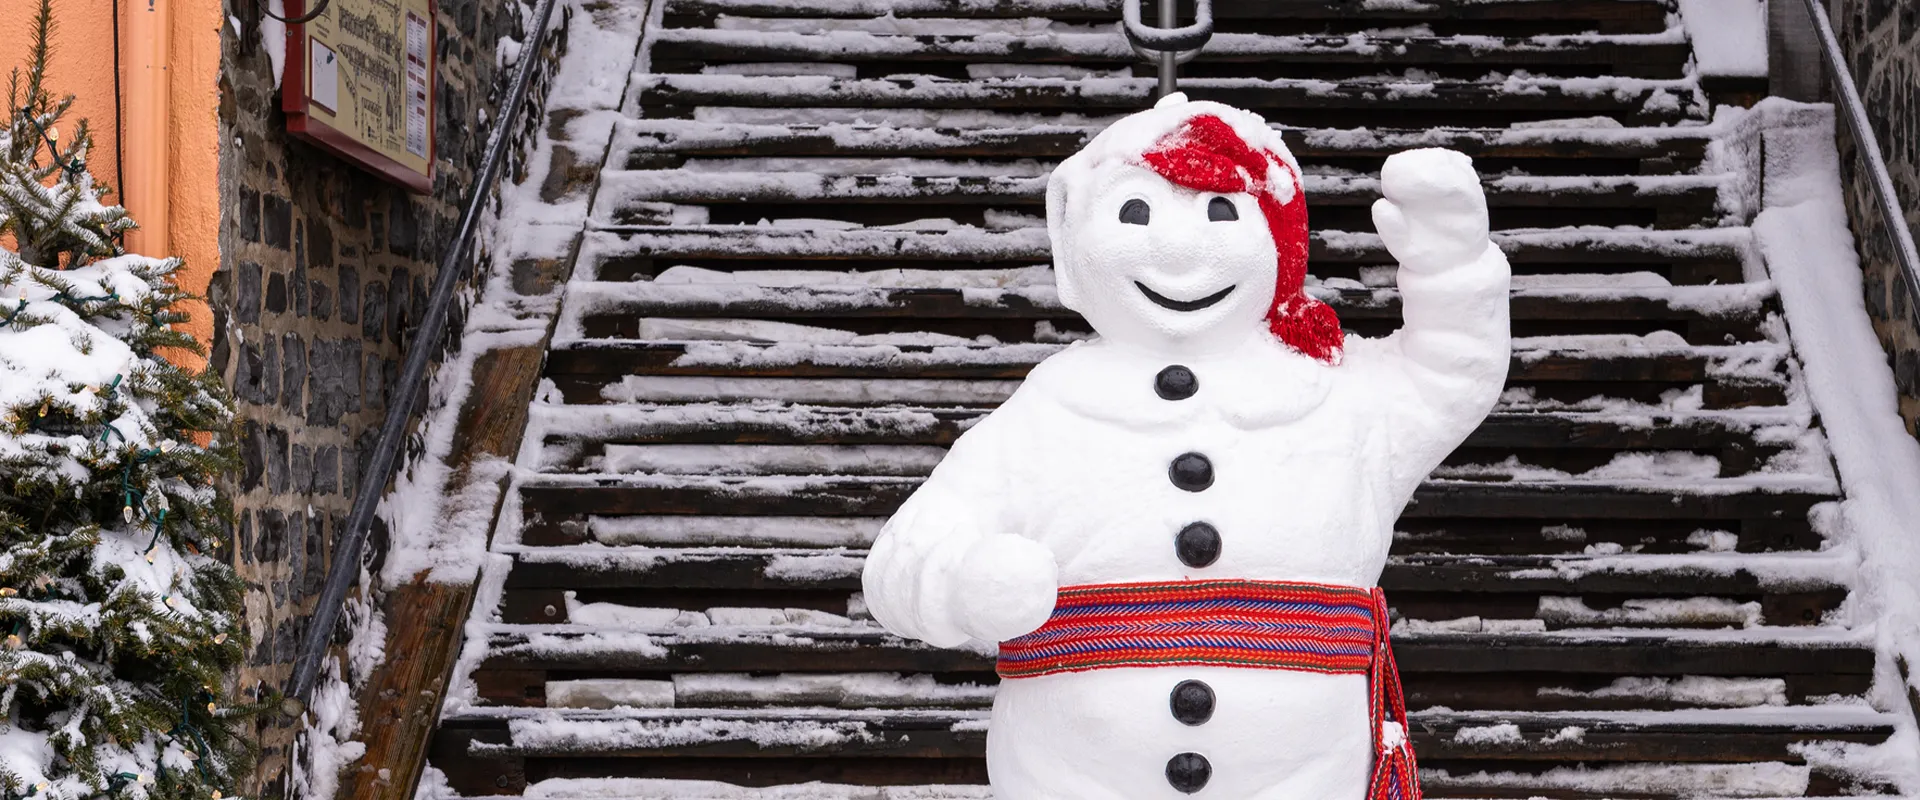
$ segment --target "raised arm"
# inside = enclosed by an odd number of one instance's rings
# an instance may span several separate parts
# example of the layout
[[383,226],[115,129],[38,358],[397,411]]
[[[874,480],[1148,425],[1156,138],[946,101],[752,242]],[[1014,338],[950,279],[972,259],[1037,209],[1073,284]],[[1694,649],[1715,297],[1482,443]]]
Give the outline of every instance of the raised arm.
[[996,643],[1038,628],[1052,612],[1057,590],[1056,564],[1050,551],[1039,543],[1009,532],[1018,529],[1007,504],[1007,453],[1020,410],[1017,396],[960,437],[942,462],[883,528],[864,567],[863,586],[866,604],[876,619],[891,632],[942,647],[958,646],[970,639]]
[[1383,198],[1372,207],[1377,231],[1399,263],[1398,284],[1402,299],[1404,326],[1386,339],[1362,344],[1362,373],[1383,385],[1377,396],[1392,439],[1391,473],[1394,487],[1408,493],[1478,426],[1495,405],[1504,385],[1511,357],[1509,309],[1510,268],[1503,253],[1490,242],[1486,199],[1469,157],[1447,149],[1421,149],[1389,157],[1382,171]]

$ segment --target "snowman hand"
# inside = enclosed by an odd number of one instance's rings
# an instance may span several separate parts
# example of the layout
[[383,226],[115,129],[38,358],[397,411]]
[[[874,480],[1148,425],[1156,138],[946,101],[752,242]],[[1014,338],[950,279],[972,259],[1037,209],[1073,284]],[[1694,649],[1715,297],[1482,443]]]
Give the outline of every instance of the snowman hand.
[[951,585],[950,599],[952,619],[965,634],[981,641],[998,642],[1024,635],[1040,627],[1053,612],[1058,588],[1057,569],[1053,553],[1043,545],[1021,536],[1008,534],[990,534],[973,543],[962,557]]
[[1427,273],[1444,271],[1476,261],[1489,246],[1489,223],[1485,195],[1470,158],[1458,152],[1438,147],[1405,151],[1389,157],[1383,166],[1381,184],[1384,197],[1371,207],[1376,228],[1387,248],[1404,268]]

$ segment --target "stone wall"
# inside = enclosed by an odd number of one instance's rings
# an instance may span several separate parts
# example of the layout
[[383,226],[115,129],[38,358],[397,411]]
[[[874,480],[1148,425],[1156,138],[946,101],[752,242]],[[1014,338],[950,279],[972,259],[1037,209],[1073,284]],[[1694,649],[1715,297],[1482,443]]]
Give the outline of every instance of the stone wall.
[[[226,0],[239,29],[223,26],[220,119],[221,263],[208,294],[216,322],[210,363],[226,378],[239,404],[244,470],[234,478],[236,565],[248,583],[247,625],[255,652],[240,677],[242,687],[263,697],[283,687],[328,568],[329,551],[350,509],[362,470],[387,409],[387,396],[424,310],[439,258],[450,243],[512,72],[498,67],[497,41],[522,36],[524,6],[493,0],[439,0],[437,8],[436,160],[433,193],[418,197],[287,135],[269,55],[260,42],[260,1]],[[282,797],[295,721],[270,712],[258,720],[262,765],[246,796]],[[486,263],[489,253],[475,252],[466,263]],[[523,125],[515,140],[528,139],[532,130]],[[451,330],[462,327],[457,306]]]
[[[1908,229],[1920,236],[1920,2],[1909,0],[1833,0],[1831,9],[1835,30],[1841,42],[1895,184]],[[1920,436],[1920,309],[1916,309],[1891,249],[1855,142],[1841,124],[1840,147],[1844,186],[1865,273],[1867,304],[1876,329],[1891,358],[1902,397],[1902,410],[1910,429]]]

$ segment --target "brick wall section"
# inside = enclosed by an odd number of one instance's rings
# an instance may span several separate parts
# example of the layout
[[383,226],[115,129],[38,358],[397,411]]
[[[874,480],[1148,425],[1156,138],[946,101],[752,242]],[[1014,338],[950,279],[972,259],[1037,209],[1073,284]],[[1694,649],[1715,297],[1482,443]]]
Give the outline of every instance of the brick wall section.
[[[248,584],[247,627],[255,648],[239,684],[250,691],[282,688],[329,566],[329,550],[351,507],[355,489],[387,408],[386,399],[425,307],[439,259],[451,240],[512,71],[497,69],[496,44],[502,37],[523,38],[522,6],[486,0],[439,0],[437,9],[436,174],[432,195],[415,196],[287,135],[269,60],[259,41],[259,2],[228,0],[227,11],[241,22],[244,38],[230,26],[221,30],[221,266],[208,293],[216,321],[211,364],[226,378],[238,402],[244,467],[233,479],[235,563]],[[262,765],[246,796],[281,797],[295,721],[269,713],[259,719]],[[524,152],[538,120],[517,130],[515,153]],[[487,263],[491,257],[481,240],[467,263]],[[459,332],[464,315],[457,305],[450,329]],[[544,75],[531,101],[539,108]],[[516,158],[507,177],[522,169]]]
[[[1894,181],[1909,229],[1920,235],[1920,4],[1910,0],[1832,0],[1833,22]],[[1891,359],[1909,429],[1920,436],[1920,309],[1915,309],[1887,238],[1855,143],[1843,124],[1839,129],[1843,182],[1865,272],[1867,305],[1875,327]]]

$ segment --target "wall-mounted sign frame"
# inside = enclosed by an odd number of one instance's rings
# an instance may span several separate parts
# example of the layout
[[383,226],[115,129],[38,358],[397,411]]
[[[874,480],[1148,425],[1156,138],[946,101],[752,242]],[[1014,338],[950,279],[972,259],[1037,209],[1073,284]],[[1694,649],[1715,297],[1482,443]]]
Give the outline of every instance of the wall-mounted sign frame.
[[[281,100],[289,132],[414,192],[429,193],[433,186],[436,50],[436,0],[333,0],[321,16],[303,24],[288,26]],[[304,16],[313,0],[284,0],[286,17]]]

